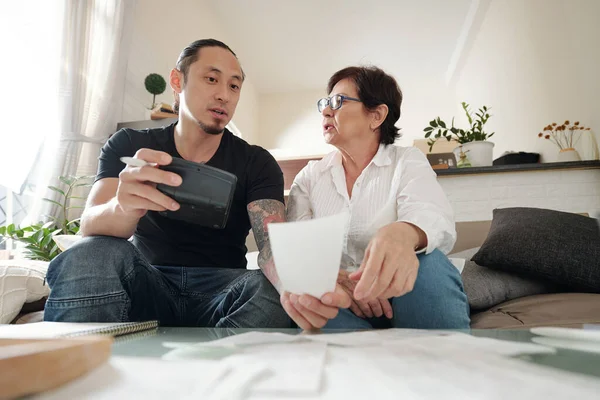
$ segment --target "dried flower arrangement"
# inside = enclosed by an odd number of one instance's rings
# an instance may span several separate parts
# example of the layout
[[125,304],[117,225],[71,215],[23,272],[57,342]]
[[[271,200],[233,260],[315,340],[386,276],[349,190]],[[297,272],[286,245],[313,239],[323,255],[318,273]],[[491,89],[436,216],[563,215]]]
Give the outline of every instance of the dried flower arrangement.
[[562,150],[573,149],[581,137],[581,131],[591,129],[582,126],[578,120],[571,125],[569,120],[566,120],[561,126],[556,123],[550,124],[544,128],[543,132],[538,133],[538,137],[548,140],[555,144]]

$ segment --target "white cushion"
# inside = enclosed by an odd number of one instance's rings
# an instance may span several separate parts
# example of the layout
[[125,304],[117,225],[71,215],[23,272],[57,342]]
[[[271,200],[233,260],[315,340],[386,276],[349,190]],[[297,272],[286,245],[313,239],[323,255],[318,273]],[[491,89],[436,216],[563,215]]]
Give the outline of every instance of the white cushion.
[[49,263],[44,261],[39,261],[21,259],[17,260],[0,260],[0,324],[6,324],[11,322],[20,312],[24,304],[36,301],[48,296],[50,292],[48,285],[44,283],[45,278]]
[[258,262],[258,258],[259,252],[257,251],[253,251],[255,252],[247,252],[246,256],[247,260],[247,269],[250,270],[254,270],[259,269]]

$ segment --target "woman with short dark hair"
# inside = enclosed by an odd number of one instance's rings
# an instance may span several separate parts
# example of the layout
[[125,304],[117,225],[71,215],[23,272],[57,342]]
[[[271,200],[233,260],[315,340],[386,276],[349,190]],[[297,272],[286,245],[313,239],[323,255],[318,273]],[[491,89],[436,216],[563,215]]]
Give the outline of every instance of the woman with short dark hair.
[[459,272],[445,255],[453,247],[456,237],[452,209],[424,155],[417,148],[393,146],[394,141],[399,137],[399,130],[395,125],[400,116],[402,93],[394,78],[377,67],[348,67],[337,72],[330,78],[327,88],[329,96],[319,100],[316,106],[323,117],[323,133],[325,141],[338,149],[318,161],[311,161],[296,177],[291,188],[286,217],[290,221],[324,217],[346,211],[350,213],[336,291],[317,299],[308,295],[282,293],[282,304],[294,321],[303,329],[322,328],[364,329],[391,327],[404,328],[469,329],[469,308]]

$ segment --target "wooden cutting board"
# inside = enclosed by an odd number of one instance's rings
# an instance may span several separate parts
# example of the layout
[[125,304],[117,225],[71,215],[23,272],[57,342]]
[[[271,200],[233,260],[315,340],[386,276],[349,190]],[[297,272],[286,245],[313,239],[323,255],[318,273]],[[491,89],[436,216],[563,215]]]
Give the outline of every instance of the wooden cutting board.
[[112,336],[87,336],[69,339],[0,339],[0,399],[9,399],[42,392],[59,386],[87,373],[105,362],[111,355]]

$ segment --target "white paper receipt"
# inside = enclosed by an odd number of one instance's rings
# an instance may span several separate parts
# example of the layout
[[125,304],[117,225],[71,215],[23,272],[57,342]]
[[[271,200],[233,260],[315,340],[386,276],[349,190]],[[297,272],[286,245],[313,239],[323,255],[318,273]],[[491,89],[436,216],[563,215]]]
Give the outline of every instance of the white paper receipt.
[[332,216],[316,219],[292,222],[271,224],[268,226],[270,241],[276,269],[284,290],[297,294],[309,294],[315,297],[319,298],[326,293],[334,291],[336,283],[342,255],[344,236],[349,217],[349,213],[340,213]]

